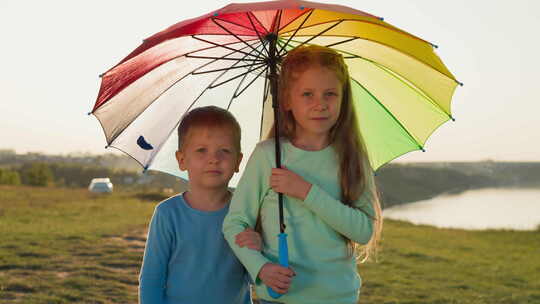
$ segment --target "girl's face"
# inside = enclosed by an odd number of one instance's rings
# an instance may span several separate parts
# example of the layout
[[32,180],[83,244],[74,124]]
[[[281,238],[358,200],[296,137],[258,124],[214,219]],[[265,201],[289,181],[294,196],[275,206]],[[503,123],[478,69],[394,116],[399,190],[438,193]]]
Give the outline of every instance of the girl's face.
[[296,123],[295,137],[300,138],[326,138],[330,130],[335,124],[339,116],[342,100],[343,86],[337,77],[334,71],[325,67],[318,65],[314,65],[294,77],[291,86],[285,106],[285,109],[291,111]]

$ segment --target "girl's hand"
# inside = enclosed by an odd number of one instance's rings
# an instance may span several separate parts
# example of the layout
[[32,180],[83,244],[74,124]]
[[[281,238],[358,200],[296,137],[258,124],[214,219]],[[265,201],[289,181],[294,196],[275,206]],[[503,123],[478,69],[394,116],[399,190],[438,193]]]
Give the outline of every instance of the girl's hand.
[[289,196],[297,198],[303,201],[306,197],[310,190],[312,185],[308,182],[304,180],[301,176],[291,171],[285,167],[280,169],[278,168],[273,168],[270,178],[270,185],[273,190],[277,192],[282,193]]
[[258,276],[262,281],[265,285],[271,288],[276,292],[280,294],[284,294],[287,293],[289,288],[292,281],[292,277],[297,274],[290,268],[286,268],[278,264],[266,263],[261,269]]
[[247,227],[243,232],[238,233],[235,237],[235,242],[239,247],[244,248],[242,247],[247,247],[252,250],[261,251],[262,247],[262,240],[260,234],[255,231],[251,228]]

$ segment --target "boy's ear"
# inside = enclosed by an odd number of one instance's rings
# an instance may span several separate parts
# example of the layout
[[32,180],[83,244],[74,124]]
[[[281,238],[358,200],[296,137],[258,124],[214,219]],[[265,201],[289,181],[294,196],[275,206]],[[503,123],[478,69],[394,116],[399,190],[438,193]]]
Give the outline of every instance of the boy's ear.
[[235,170],[235,172],[239,172],[239,167],[243,158],[243,155],[240,151],[238,158],[237,164]]
[[181,171],[185,171],[187,168],[185,166],[184,153],[182,151],[178,150],[177,150],[175,154],[178,164],[179,168]]

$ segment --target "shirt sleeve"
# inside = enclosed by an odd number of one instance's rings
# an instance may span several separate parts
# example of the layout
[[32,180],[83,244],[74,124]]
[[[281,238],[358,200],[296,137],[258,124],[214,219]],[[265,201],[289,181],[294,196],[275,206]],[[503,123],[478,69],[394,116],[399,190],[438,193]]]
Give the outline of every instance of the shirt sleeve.
[[372,173],[366,172],[367,181],[364,193],[354,202],[354,208],[343,204],[340,200],[333,197],[316,184],[313,184],[304,201],[304,205],[312,211],[326,223],[339,233],[356,242],[362,244],[367,244],[371,238],[373,231],[373,221],[375,214],[372,204],[373,197],[372,192],[374,185]]
[[262,147],[258,144],[247,163],[243,174],[233,195],[228,213],[223,222],[223,233],[232,250],[248,271],[253,281],[257,284],[261,283],[257,278],[259,272],[263,265],[270,262],[261,252],[250,249],[246,247],[241,248],[235,244],[235,236],[244,230],[248,227],[255,227],[256,221],[259,213],[260,205],[269,188],[268,180],[271,168],[270,162],[266,156]]
[[173,239],[173,232],[168,218],[167,220],[166,212],[158,205],[151,220],[139,280],[139,302],[142,304],[154,304],[165,303],[165,295],[168,271],[168,263],[170,258]]

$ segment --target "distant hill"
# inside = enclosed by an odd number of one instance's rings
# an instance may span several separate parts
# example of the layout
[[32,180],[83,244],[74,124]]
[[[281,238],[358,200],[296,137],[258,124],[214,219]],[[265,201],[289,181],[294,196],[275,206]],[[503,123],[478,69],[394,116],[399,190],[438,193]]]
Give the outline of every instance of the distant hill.
[[[457,162],[399,163],[389,164],[378,170],[376,179],[382,199],[384,207],[405,203],[428,199],[444,193],[457,193],[471,189],[475,189],[491,187],[529,187],[540,188],[540,162],[502,162],[484,161],[482,162]],[[18,154],[11,150],[0,150],[0,168],[19,168],[26,164],[38,162],[50,164],[57,179],[63,179],[60,185],[87,186],[89,179],[103,170],[110,170],[111,177],[116,184],[128,186],[162,188],[172,188],[176,191],[182,191],[186,189],[186,185],[184,181],[165,173],[150,171],[143,175],[141,166],[129,156],[109,153],[101,155],[84,154],[50,155],[39,153]]]
[[111,153],[98,155],[86,153],[74,153],[63,155],[52,155],[32,152],[23,154],[18,154],[12,150],[5,149],[0,151],[0,167],[14,167],[29,163],[39,162],[42,163],[56,163],[73,164],[90,165],[98,167],[105,167],[116,170],[137,171],[142,171],[142,168],[135,160],[128,156],[123,154],[115,154]]
[[540,188],[540,162],[498,162],[486,161],[484,162],[458,162],[390,164],[380,169],[377,173],[376,179],[383,201],[384,206],[388,207],[393,205],[428,199],[444,193],[457,193],[472,189],[495,187],[525,187]]

